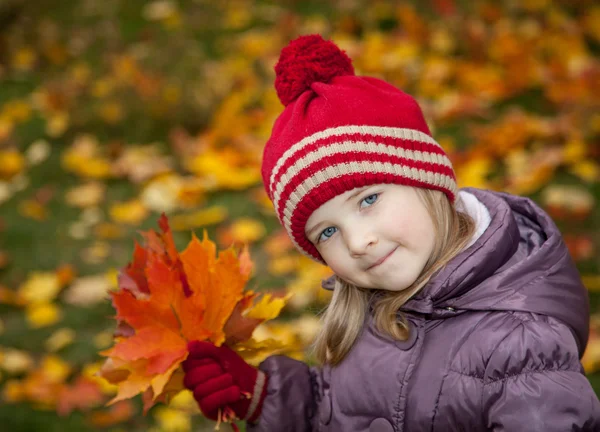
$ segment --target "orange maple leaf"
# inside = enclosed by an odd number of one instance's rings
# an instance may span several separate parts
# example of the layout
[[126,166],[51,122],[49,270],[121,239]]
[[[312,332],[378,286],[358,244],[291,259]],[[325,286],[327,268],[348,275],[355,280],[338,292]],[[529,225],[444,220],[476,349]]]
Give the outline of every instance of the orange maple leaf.
[[201,242],[195,235],[181,254],[177,251],[167,219],[164,213],[159,220],[161,234],[151,231],[142,233],[146,245],[135,244],[132,262],[123,269],[119,276],[119,289],[111,294],[117,322],[115,345],[101,354],[108,357],[99,374],[118,387],[118,393],[108,404],[143,394],[144,412],[157,402],[166,402],[184,388],[180,363],[187,358],[187,342],[193,340],[208,340],[219,346],[226,342],[235,349],[235,343],[248,342],[254,329],[262,322],[277,316],[285,302],[262,299],[253,315],[253,301],[258,295],[244,289],[252,270],[252,263],[246,246],[238,256],[232,248],[217,253],[215,244],[207,238],[206,231]]

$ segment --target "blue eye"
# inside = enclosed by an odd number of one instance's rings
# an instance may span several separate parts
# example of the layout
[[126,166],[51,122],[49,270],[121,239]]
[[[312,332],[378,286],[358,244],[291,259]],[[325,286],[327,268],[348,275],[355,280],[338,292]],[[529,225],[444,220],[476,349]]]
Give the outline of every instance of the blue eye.
[[[324,241],[329,238],[334,234],[337,229],[333,227],[328,227],[322,232],[318,239],[318,242]],[[325,236],[325,239],[323,239],[323,236]]]
[[365,198],[361,201],[361,208],[363,207],[362,204],[362,203],[366,203],[368,207],[369,206],[372,205],[377,199],[379,194],[372,194]]

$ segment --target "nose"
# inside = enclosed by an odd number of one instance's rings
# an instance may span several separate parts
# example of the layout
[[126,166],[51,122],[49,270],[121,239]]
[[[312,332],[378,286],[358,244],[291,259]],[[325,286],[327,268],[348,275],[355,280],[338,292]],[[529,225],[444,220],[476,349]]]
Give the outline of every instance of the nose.
[[347,247],[352,257],[357,257],[366,254],[371,246],[377,244],[378,239],[374,232],[367,226],[361,226],[361,227],[350,230],[345,236]]

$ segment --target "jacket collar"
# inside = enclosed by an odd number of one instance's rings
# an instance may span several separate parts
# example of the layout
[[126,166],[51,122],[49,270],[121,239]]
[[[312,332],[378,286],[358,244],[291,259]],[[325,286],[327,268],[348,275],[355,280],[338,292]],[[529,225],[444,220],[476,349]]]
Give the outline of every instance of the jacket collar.
[[472,188],[462,189],[472,195],[489,211],[489,224],[484,232],[480,234],[476,241],[469,246],[450,261],[447,266],[434,275],[425,287],[403,306],[402,310],[426,314],[452,314],[453,310],[446,305],[447,300],[460,296],[489,277],[500,267],[509,260],[518,248],[519,240],[519,230],[508,203],[491,192]]

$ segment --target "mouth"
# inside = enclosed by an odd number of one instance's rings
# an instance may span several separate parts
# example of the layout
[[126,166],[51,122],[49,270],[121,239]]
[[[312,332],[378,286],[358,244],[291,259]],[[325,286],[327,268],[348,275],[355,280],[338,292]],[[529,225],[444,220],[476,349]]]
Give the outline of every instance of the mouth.
[[369,270],[378,266],[384,262],[394,253],[397,248],[396,246],[389,254],[388,254],[366,269]]

